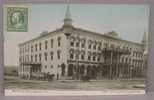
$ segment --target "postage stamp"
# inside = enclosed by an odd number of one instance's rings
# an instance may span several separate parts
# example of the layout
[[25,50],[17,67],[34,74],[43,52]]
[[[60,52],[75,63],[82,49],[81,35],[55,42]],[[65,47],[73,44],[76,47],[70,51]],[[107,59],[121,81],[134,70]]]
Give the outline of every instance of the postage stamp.
[[7,31],[12,32],[27,32],[28,28],[28,8],[26,7],[7,7]]

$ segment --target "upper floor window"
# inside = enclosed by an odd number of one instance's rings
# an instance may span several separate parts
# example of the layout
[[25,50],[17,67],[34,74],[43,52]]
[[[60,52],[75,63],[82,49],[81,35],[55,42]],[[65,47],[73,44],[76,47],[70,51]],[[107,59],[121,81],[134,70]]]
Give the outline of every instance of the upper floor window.
[[19,52],[21,55],[22,51],[21,47],[20,46]]
[[41,53],[40,55],[39,53],[39,61],[41,61],[42,57]]
[[88,52],[88,60],[91,60],[91,52]]
[[84,54],[82,54],[81,57],[82,60],[84,60]]
[[101,46],[98,46],[98,50],[101,50]]
[[88,40],[88,49],[92,49],[91,48],[92,41],[90,40]]
[[83,49],[85,47],[85,43],[82,43],[81,47],[82,46]]
[[45,59],[46,62],[47,60],[47,56],[48,56],[47,52],[44,53]]
[[100,57],[99,58],[98,56],[97,61],[100,61]]
[[104,48],[108,48],[109,44],[108,43],[104,43]]
[[53,66],[53,65],[51,65],[50,67],[52,70]]
[[33,52],[33,44],[31,47],[31,52]]
[[37,55],[35,55],[35,62],[37,62]]
[[53,44],[54,40],[52,38],[51,40],[51,48],[53,48]]
[[93,61],[97,60],[96,59],[96,56],[93,56]]
[[76,42],[76,47],[79,47],[79,41]]
[[58,42],[58,47],[62,46],[61,45],[61,37],[59,37],[57,38]]
[[74,59],[74,49],[70,49],[69,55],[70,53],[70,59]]
[[101,50],[101,41],[98,46],[98,50]]
[[47,65],[45,65],[45,70],[47,67]]
[[79,59],[79,55],[77,53],[76,55],[76,59]]
[[85,51],[81,51],[81,59],[84,60],[85,56]]
[[57,58],[60,59],[61,57],[61,51],[59,49],[57,52]]
[[35,51],[37,51],[37,44],[35,44]]
[[71,41],[70,44],[72,46],[74,46],[74,41]]
[[88,49],[91,49],[91,44],[89,44],[88,47]]
[[81,40],[81,47],[84,48],[85,47],[86,39],[84,38],[82,39]]
[[29,44],[28,46],[28,53],[29,51]]
[[31,54],[31,62],[33,62],[33,56]]
[[40,44],[39,42],[39,50],[41,50],[42,46],[41,42]]
[[74,46],[75,37],[73,36],[71,36],[70,39],[70,46]]
[[45,50],[47,50],[48,46],[48,41],[45,41]]
[[91,56],[89,54],[88,56],[88,60],[91,60]]
[[51,50],[50,55],[51,60],[53,60],[53,52]]
[[23,49],[23,52],[25,52],[25,46]]
[[72,52],[70,55],[70,59],[74,59],[74,54]]
[[22,56],[19,56],[19,62],[22,62]]
[[125,63],[128,63],[128,58],[125,58]]
[[27,60],[29,63],[29,55],[27,55]]
[[93,47],[94,50],[96,50],[96,44],[94,44]]

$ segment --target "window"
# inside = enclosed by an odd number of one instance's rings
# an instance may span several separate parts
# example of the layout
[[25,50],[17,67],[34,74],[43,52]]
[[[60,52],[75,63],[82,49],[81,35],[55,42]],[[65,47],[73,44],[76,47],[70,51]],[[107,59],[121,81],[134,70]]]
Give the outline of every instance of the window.
[[88,47],[88,49],[91,49],[91,44],[89,44]]
[[53,48],[53,39],[51,39],[51,48]]
[[33,44],[31,47],[31,52],[33,52]]
[[129,63],[131,63],[131,59],[129,59]]
[[26,62],[26,56],[24,56],[24,62]]
[[46,62],[47,60],[47,53],[44,53],[45,59]]
[[39,54],[39,60],[40,62],[42,58],[40,57],[43,55]]
[[53,66],[53,65],[51,65],[50,67],[52,70]]
[[20,55],[22,53],[22,49],[21,48],[19,49]]
[[97,61],[100,61],[100,56],[98,56]]
[[89,54],[88,56],[88,60],[91,60],[91,56]]
[[85,43],[82,43],[82,48],[86,47],[85,46]]
[[101,50],[101,44],[102,46],[101,41],[98,46],[98,50]]
[[27,60],[29,63],[29,56],[27,54]]
[[37,62],[37,55],[35,55],[35,62]]
[[20,55],[19,60],[19,62],[22,62],[22,57]]
[[128,59],[129,58],[125,58],[125,63],[127,63]]
[[70,54],[70,59],[74,59],[74,54]]
[[70,44],[72,46],[74,46],[74,41],[71,41]]
[[23,48],[23,54],[25,51],[24,46]]
[[84,54],[82,54],[81,57],[82,60],[84,60]]
[[35,44],[35,51],[37,51],[37,44]]
[[96,59],[96,56],[93,56],[93,61],[97,60]]
[[49,41],[45,41],[45,50],[47,50],[48,46],[47,48],[48,42]]
[[45,65],[45,70],[47,67],[47,65]]
[[58,37],[58,47],[62,46],[61,45],[61,37]]
[[58,69],[59,68],[62,66],[58,65]]
[[99,44],[98,49],[99,50],[101,50],[101,46]]
[[53,59],[53,52],[50,52],[50,57],[52,61]]
[[93,49],[96,50],[96,40],[93,44]]
[[29,48],[29,44],[28,47],[28,53],[30,51]]
[[39,50],[41,50],[41,43],[39,43]]
[[96,50],[96,44],[94,44],[93,47],[94,50]]
[[79,59],[79,54],[76,54],[76,59]]
[[79,42],[76,42],[76,47],[79,47]]
[[33,62],[33,56],[31,54],[31,62]]
[[57,52],[57,58],[60,59],[60,57],[61,51],[59,49]]

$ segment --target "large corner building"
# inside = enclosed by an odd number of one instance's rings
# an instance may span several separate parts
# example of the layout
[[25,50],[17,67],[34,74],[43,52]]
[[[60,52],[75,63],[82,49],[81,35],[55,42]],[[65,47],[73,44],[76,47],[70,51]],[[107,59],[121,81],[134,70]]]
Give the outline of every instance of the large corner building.
[[69,10],[69,6],[68,6],[65,14],[64,23],[62,27],[51,32],[44,32],[37,37],[31,40],[19,44],[20,53],[19,60],[19,76],[26,78],[31,78],[36,77],[34,78],[44,77],[47,75],[52,75],[54,79],[80,79],[84,76],[87,76],[92,79],[124,79],[141,78],[145,77],[145,68],[146,70],[145,56],[147,40],[146,34],[144,34],[143,39],[140,44],[138,43],[122,39],[115,31],[113,31],[106,33],[98,33],[89,31],[84,29],[78,28],[72,25],[72,20],[71,15]]

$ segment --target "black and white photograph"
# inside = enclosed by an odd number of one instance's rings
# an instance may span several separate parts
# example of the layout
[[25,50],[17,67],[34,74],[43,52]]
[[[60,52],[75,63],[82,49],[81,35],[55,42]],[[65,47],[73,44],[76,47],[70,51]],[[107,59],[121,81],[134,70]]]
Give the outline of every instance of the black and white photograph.
[[145,82],[146,78],[148,51],[149,19],[149,6],[145,5],[128,5],[124,4],[120,5],[104,4],[76,4],[67,3],[63,4],[39,4],[17,5],[4,5],[4,71],[5,95],[29,95],[37,93],[47,95],[59,95],[57,94],[66,95],[92,95],[96,94],[100,95],[104,94],[106,95],[117,94],[144,94],[146,86]]

